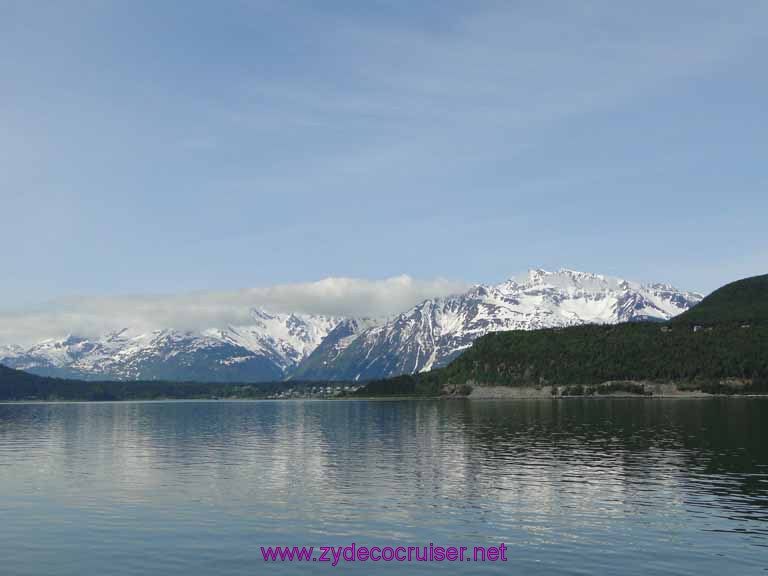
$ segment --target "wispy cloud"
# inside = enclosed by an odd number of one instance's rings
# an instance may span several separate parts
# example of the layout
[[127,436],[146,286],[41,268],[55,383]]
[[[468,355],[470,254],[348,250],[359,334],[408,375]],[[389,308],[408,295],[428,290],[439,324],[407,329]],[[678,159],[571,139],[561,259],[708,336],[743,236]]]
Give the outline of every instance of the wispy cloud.
[[463,292],[469,286],[462,282],[443,279],[420,280],[404,275],[378,280],[347,278],[327,278],[311,283],[288,284],[226,292],[202,292],[160,296],[82,297],[58,301],[30,310],[0,314],[0,343],[26,345],[48,338],[57,338],[69,334],[93,336],[124,328],[139,331],[167,328],[183,330],[198,330],[235,324],[249,323],[249,311],[256,307],[275,312],[316,314],[342,316],[387,316],[401,312],[427,298]]
[[624,6],[587,2],[549,16],[523,15],[509,5],[476,12],[459,20],[451,31],[436,33],[371,22],[334,22],[334,33],[327,47],[346,74],[330,81],[325,74],[283,78],[255,77],[244,79],[238,97],[208,111],[211,130],[247,134],[247,139],[282,138],[289,132],[301,140],[289,146],[300,160],[301,170],[291,169],[289,160],[262,165],[260,171],[227,175],[220,184],[227,186],[236,183],[245,190],[268,190],[296,194],[306,190],[308,177],[321,189],[343,191],[348,189],[397,191],[467,180],[476,186],[497,164],[531,148],[545,146],[572,118],[613,109],[631,110],[641,100],[667,94],[686,81],[716,72],[750,51],[764,36],[765,3],[746,3],[741,10],[725,13],[713,3],[697,11],[670,9],[668,26],[658,23],[658,16]]

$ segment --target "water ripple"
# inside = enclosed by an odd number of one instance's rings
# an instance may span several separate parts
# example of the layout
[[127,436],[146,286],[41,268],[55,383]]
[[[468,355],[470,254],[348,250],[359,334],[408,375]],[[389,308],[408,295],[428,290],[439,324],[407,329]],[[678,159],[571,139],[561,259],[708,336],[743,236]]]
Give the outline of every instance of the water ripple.
[[[10,574],[252,574],[263,569],[259,545],[345,545],[352,541],[369,545],[492,545],[504,541],[512,551],[510,563],[455,566],[453,570],[470,574],[736,574],[765,573],[768,528],[768,401],[702,401],[606,400],[487,402],[198,402],[0,405],[0,551]],[[403,565],[361,563],[343,566],[344,574],[402,573]],[[417,563],[407,566],[408,574],[446,573],[446,565]],[[287,563],[270,565],[270,572],[293,575],[308,572],[305,565]]]

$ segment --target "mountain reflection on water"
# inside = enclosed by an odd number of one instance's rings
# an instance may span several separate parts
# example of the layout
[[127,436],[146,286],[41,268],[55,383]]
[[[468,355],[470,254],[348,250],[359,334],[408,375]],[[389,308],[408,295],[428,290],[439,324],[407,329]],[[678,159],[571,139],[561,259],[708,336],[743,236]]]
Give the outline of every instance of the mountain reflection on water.
[[[768,401],[743,398],[694,400],[594,399],[505,401],[338,401],[190,402],[0,405],[0,548],[9,574],[252,574],[268,568],[270,573],[295,574],[342,571],[363,574],[413,573],[630,574],[760,574],[768,564]],[[264,564],[258,547],[265,545],[346,545],[353,541],[363,545],[490,545],[507,543],[509,562],[455,565],[443,563],[351,563],[335,567],[296,563]]]

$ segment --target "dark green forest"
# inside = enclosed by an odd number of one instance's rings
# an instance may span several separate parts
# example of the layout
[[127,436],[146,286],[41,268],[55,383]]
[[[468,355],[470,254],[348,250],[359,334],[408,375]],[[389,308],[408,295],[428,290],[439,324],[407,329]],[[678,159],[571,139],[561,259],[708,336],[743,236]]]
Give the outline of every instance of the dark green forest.
[[763,275],[730,283],[718,289],[707,297],[700,303],[684,313],[670,320],[670,325],[714,325],[737,324],[768,325],[768,275]]
[[317,386],[319,382],[283,382],[236,384],[160,381],[109,381],[101,382],[53,378],[34,375],[0,365],[0,401],[44,400],[49,401],[102,401],[180,399],[253,399],[266,398],[290,388],[301,393],[312,387]]

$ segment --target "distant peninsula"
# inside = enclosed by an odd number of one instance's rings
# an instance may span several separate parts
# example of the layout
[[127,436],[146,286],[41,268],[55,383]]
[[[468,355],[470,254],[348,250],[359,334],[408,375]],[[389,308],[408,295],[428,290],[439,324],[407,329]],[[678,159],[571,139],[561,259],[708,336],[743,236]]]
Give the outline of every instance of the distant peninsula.
[[271,399],[328,398],[349,396],[362,386],[356,383],[305,381],[278,381],[263,383],[178,382],[157,380],[131,381],[94,381],[54,378],[32,374],[0,365],[0,402],[70,401],[125,401],[148,400],[248,400]]

